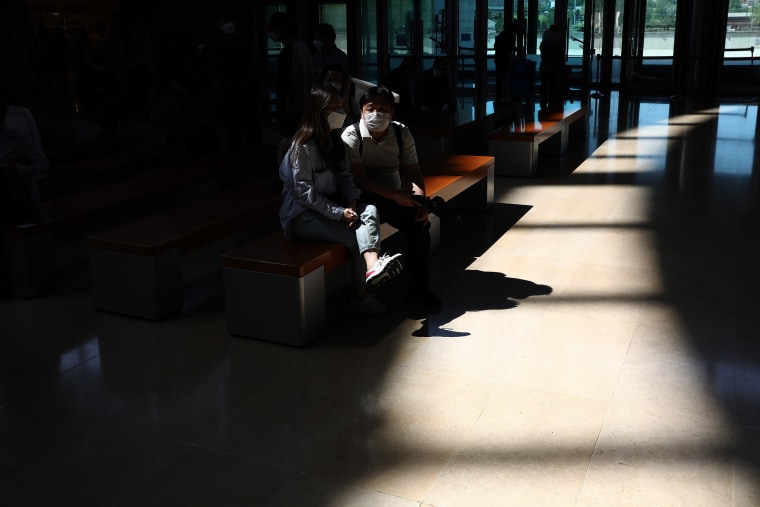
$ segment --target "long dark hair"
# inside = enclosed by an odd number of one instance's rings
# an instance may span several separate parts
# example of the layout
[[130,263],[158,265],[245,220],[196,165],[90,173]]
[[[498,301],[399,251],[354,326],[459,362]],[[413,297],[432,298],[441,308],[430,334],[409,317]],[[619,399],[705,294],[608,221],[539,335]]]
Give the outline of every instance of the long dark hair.
[[343,160],[345,156],[345,149],[339,135],[339,131],[331,132],[327,121],[321,114],[335,98],[340,100],[340,94],[330,85],[315,85],[307,96],[306,105],[300,124],[293,138],[291,153],[291,162],[294,163],[299,149],[311,141],[315,141],[319,153],[322,158],[325,167],[337,172],[341,170]]

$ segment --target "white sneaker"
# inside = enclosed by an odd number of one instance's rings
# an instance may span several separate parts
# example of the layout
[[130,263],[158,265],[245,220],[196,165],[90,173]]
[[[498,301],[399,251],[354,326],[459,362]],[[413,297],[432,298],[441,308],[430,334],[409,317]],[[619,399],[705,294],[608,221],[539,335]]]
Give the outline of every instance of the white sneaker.
[[385,254],[377,260],[372,267],[369,268],[366,273],[366,283],[370,286],[378,286],[383,284],[400,273],[403,269],[402,258],[402,254],[395,254],[391,256]]
[[367,315],[378,315],[384,313],[387,309],[386,305],[378,300],[370,293],[366,293],[362,299],[356,299],[353,297],[349,297],[347,304],[349,310]]

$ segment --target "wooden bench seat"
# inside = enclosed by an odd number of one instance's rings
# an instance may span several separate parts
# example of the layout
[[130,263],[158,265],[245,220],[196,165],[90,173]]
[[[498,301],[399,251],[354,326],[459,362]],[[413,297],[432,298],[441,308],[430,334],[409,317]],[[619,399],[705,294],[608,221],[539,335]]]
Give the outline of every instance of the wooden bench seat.
[[256,152],[240,152],[219,157],[203,159],[154,170],[120,181],[46,201],[41,204],[40,219],[33,223],[10,226],[0,226],[0,236],[6,250],[6,266],[0,266],[6,273],[7,285],[6,292],[12,295],[24,297],[33,297],[52,289],[56,286],[58,264],[56,248],[58,239],[62,236],[84,237],[89,232],[116,223],[136,214],[144,215],[149,212],[167,208],[189,198],[215,190],[220,183],[237,181],[246,178],[256,163]]
[[[470,199],[462,205],[471,209],[487,209],[491,207],[494,196],[494,157],[473,155],[452,154],[439,156],[428,161],[421,168],[425,178],[427,194],[439,196],[448,201],[457,198],[462,198],[468,189]],[[449,176],[458,175],[465,177],[451,182],[442,179],[440,183],[436,180],[436,176]],[[475,186],[479,188],[470,189]]]
[[[84,139],[71,139],[52,144],[43,143],[43,148],[46,155],[53,165],[59,165],[71,163],[104,155],[115,150],[121,150],[128,145],[128,139],[124,136],[112,135],[114,136],[103,136]],[[43,136],[43,138],[48,138],[50,133],[46,131]]]
[[[329,294],[326,276],[336,271],[350,260],[350,251],[342,244],[292,241],[287,241],[279,229],[222,255],[224,277],[227,325],[231,334],[261,339],[294,346],[305,346],[325,331],[325,301]],[[449,200],[474,190],[472,201],[477,209],[485,209],[490,204],[485,200],[493,198],[493,157],[454,155],[433,160],[423,168],[428,196],[439,196]],[[431,251],[436,251],[440,238],[440,220],[431,214]],[[384,242],[395,230],[384,227],[381,234]],[[346,278],[341,286],[347,285],[351,281]]]
[[529,177],[534,175],[538,164],[539,146],[543,145],[544,151],[560,157],[567,152],[571,126],[576,122],[586,118],[587,110],[585,105],[569,105],[562,111],[546,113],[537,111],[532,117],[527,118],[524,127],[503,127],[492,131],[489,135],[489,154],[496,158],[495,171],[497,175]]
[[[267,189],[264,185],[256,183],[215,194],[211,197],[194,201],[87,237],[87,243],[93,294],[95,307],[100,310],[154,320],[162,319],[180,310],[183,305],[184,285],[180,257],[188,253],[220,242],[265,224],[273,228],[277,227],[276,217],[280,201],[279,193]],[[217,268],[220,256],[224,248],[219,245],[215,255],[210,256],[214,261],[212,268]]]
[[154,146],[123,147],[114,151],[85,159],[62,164],[52,164],[49,176],[39,182],[40,193],[43,200],[49,200],[85,189],[124,179],[137,173],[181,162],[186,157],[179,149],[162,146]]

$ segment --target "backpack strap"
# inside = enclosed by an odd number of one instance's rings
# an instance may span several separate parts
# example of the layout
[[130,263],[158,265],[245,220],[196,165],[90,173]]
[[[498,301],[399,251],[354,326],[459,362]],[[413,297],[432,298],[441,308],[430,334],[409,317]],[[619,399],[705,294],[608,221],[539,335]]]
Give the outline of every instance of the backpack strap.
[[359,120],[353,124],[353,125],[357,134],[358,134],[359,142],[359,155],[362,156],[363,152],[363,140],[359,124]]
[[390,122],[394,129],[397,141],[398,146],[398,150],[399,162],[402,154],[403,145],[401,125],[397,123]]
[[[391,125],[394,131],[398,146],[398,156],[400,161],[403,148],[402,130],[400,124],[391,121]],[[358,134],[359,142],[359,153],[361,157],[363,153],[363,140],[359,126],[359,122],[354,122],[354,128]]]

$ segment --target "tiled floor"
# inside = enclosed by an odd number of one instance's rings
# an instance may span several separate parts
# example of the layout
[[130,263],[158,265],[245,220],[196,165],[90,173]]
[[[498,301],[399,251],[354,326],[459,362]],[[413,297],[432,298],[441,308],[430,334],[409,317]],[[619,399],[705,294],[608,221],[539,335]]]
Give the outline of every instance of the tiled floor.
[[[495,208],[487,213],[467,213],[461,230],[445,230],[444,249],[435,259],[432,274],[445,303],[440,314],[414,315],[397,302],[405,279],[381,291],[392,309],[385,317],[369,319],[346,314],[335,296],[327,336],[303,350],[228,336],[222,302],[214,300],[166,321],[154,323],[93,311],[88,286],[70,284],[55,293],[34,300],[0,299],[0,506],[146,506],[150,505],[311,506],[759,506],[760,500],[760,298],[758,294],[760,154],[758,104],[731,103],[702,105],[651,99],[625,103],[615,96],[592,103],[587,142],[594,152],[572,172],[548,158],[542,161],[541,178],[497,178]],[[571,159],[583,150],[583,139],[575,141]]]

